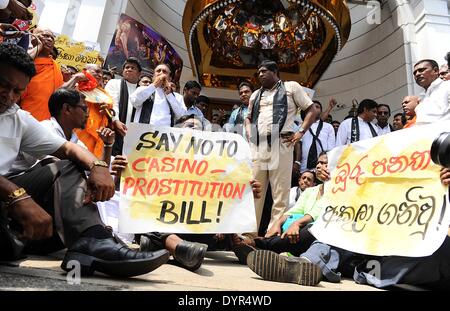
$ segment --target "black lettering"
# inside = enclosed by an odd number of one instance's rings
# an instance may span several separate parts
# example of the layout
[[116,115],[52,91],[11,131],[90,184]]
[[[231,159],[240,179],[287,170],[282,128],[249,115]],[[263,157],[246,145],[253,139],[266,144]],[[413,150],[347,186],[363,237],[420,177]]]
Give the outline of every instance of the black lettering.
[[238,145],[236,141],[232,141],[228,146],[227,151],[227,155],[230,157],[234,157],[236,154],[238,149]]
[[211,219],[206,218],[205,213],[206,215],[207,202],[205,201],[202,202],[202,207],[200,219],[200,223],[211,223]]
[[[162,205],[161,209],[160,216],[157,220],[163,223],[168,224],[175,224],[178,220],[178,215],[172,210],[175,208],[175,204],[173,202],[166,200],[165,201],[161,201]],[[168,221],[166,219],[165,220],[167,212],[173,216],[172,220]],[[167,207],[170,206],[169,208]]]
[[[154,133],[152,132],[143,133],[140,138],[140,142],[141,141],[136,147],[136,150],[139,151],[144,148],[149,149],[151,149],[155,147],[156,143],[152,140],[148,139],[147,136],[151,136],[149,137],[154,138],[158,137],[159,131],[155,131]],[[144,144],[147,143],[148,143],[148,145]]]
[[169,151],[169,139],[166,133],[162,133],[161,136],[157,146],[156,149],[157,150],[159,151],[163,146],[166,152]]
[[225,144],[228,143],[228,140],[219,140],[215,142],[220,144],[219,156],[222,156],[223,155],[224,147],[225,149]]
[[202,154],[203,155],[207,155],[211,154],[212,151],[214,147],[214,143],[213,142],[209,140],[205,140],[202,144],[202,150],[201,148]]
[[190,201],[189,204],[187,217],[186,224],[198,224],[201,222],[198,220],[194,220],[192,219],[193,203],[195,202]]

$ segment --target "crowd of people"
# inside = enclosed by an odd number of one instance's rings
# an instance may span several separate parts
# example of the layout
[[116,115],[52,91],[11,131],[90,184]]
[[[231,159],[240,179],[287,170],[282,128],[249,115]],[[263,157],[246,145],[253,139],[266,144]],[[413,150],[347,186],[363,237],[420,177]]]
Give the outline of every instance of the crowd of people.
[[[30,34],[22,33],[7,22],[14,16],[24,16],[29,1],[0,1],[1,21],[0,34],[5,40],[0,45],[0,142],[2,155],[0,159],[0,260],[17,260],[28,254],[43,254],[67,248],[61,268],[70,271],[69,261],[80,261],[83,275],[98,271],[112,276],[129,277],[147,273],[166,263],[171,256],[184,268],[194,271],[201,267],[206,251],[233,250],[239,260],[265,279],[307,285],[316,285],[322,280],[340,282],[341,272],[359,282],[384,287],[398,283],[429,284],[450,278],[450,253],[449,236],[432,256],[424,258],[388,257],[380,259],[385,269],[380,279],[369,281],[364,271],[358,270],[362,263],[372,258],[320,243],[308,230],[320,214],[324,185],[330,178],[327,153],[335,147],[382,135],[420,124],[426,124],[450,118],[450,76],[448,63],[440,67],[436,61],[427,59],[417,62],[413,69],[415,81],[425,92],[416,96],[405,96],[402,105],[403,111],[394,115],[391,126],[391,106],[371,99],[362,100],[354,113],[341,122],[332,119],[331,113],[338,102],[332,98],[325,110],[317,100],[310,98],[298,82],[280,80],[277,62],[269,60],[261,62],[257,69],[259,88],[244,80],[238,87],[236,95],[240,102],[225,123],[223,111],[209,120],[205,114],[211,101],[207,96],[201,95],[202,87],[197,81],[186,81],[181,94],[177,92],[170,64],[158,63],[152,75],[143,72],[138,59],[129,56],[117,76],[94,64],[87,64],[80,73],[74,68],[61,69],[54,57],[54,33],[49,29],[37,28]],[[106,209],[118,210],[118,188],[121,172],[129,165],[123,151],[123,141],[132,122],[162,127],[178,127],[198,130],[231,132],[241,135],[250,144],[253,179],[248,181],[254,193],[257,231],[232,234],[178,234],[155,232],[144,232],[132,237],[121,235],[105,218]],[[442,169],[441,179],[446,186],[450,181],[450,170]],[[130,242],[138,244],[139,248],[129,246]],[[294,256],[279,255],[287,252]]]

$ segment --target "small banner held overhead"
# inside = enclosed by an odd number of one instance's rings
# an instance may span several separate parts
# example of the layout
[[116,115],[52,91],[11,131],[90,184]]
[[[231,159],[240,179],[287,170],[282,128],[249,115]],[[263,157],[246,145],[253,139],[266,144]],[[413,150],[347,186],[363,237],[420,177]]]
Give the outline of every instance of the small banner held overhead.
[[56,62],[60,65],[70,66],[75,67],[79,72],[83,69],[86,64],[97,64],[101,66],[103,62],[103,58],[100,56],[100,52],[96,49],[95,44],[89,45],[89,43],[78,42],[73,40],[65,35],[58,35],[55,40],[55,46],[58,51],[58,56]]

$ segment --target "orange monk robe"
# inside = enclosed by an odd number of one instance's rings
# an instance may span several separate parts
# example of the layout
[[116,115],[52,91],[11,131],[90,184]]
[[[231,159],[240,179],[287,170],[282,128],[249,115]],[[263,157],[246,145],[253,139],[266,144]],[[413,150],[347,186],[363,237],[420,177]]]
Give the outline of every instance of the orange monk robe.
[[79,91],[86,96],[85,101],[89,109],[89,115],[85,130],[76,129],[75,132],[80,140],[86,145],[89,151],[93,153],[96,157],[100,158],[102,157],[104,144],[96,131],[101,127],[106,127],[108,124],[108,117],[100,112],[100,104],[107,104],[109,109],[112,109],[113,104],[113,100],[103,88],[98,87],[90,91]]
[[408,120],[406,124],[405,124],[403,128],[409,128],[415,125],[416,121],[416,117],[417,118],[415,115],[412,119]]
[[23,109],[29,112],[39,121],[50,119],[50,114],[48,108],[48,100],[55,90],[62,86],[64,82],[62,74],[59,66],[51,57],[45,58],[40,57],[35,59],[36,75],[31,80],[25,92],[23,93],[20,105]]

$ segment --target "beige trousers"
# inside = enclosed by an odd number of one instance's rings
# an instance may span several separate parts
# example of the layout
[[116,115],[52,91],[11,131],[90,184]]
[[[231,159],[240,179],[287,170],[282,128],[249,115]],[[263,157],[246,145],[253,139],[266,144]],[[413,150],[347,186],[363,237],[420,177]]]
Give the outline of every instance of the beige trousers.
[[289,194],[290,190],[293,161],[293,147],[290,147],[278,140],[272,143],[272,148],[268,148],[264,142],[258,146],[251,144],[252,155],[253,173],[254,178],[261,182],[262,186],[262,195],[260,199],[255,199],[255,204],[257,224],[259,228],[263,211],[266,194],[269,182],[272,190],[273,204],[271,210],[271,217],[268,229],[272,226],[275,221],[287,210],[289,202]]

